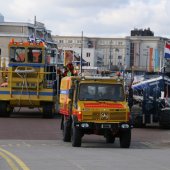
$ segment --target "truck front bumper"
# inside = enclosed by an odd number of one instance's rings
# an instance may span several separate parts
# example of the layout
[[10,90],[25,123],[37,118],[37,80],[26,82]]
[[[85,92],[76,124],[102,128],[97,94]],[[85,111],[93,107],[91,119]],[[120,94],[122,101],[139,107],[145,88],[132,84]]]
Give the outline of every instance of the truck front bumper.
[[129,122],[113,123],[100,123],[84,122],[77,122],[74,124],[77,128],[84,129],[91,129],[95,130],[96,128],[96,130],[101,129],[109,129],[118,130],[122,129],[120,130],[126,129],[124,130],[130,129],[132,128],[131,124]]

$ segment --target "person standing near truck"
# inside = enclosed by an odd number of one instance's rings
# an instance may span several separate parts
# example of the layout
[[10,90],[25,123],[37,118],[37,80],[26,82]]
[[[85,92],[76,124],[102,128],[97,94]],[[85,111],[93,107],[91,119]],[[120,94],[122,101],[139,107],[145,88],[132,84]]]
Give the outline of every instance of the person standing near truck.
[[132,85],[130,85],[128,91],[128,105],[131,112],[132,105],[133,107],[133,101],[134,103],[133,98],[133,92]]

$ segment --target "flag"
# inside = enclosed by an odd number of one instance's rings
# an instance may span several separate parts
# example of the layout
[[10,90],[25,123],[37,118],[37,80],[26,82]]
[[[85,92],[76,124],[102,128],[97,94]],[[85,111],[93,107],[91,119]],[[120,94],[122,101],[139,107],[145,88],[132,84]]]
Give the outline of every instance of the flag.
[[158,72],[160,67],[159,54],[158,48],[155,49],[154,62],[154,72]]
[[166,59],[170,59],[170,43],[166,42],[164,52],[164,56]]
[[36,38],[35,40],[35,37],[33,33],[30,37],[29,35],[28,41],[33,42],[35,42]]
[[73,61],[73,51],[71,50],[65,50],[64,53],[64,65],[65,67],[68,63],[72,63]]

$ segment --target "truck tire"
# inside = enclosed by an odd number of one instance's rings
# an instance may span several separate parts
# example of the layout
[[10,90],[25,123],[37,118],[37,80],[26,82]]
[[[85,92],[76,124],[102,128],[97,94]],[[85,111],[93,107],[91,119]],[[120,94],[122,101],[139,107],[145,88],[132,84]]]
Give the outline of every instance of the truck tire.
[[127,130],[125,131],[121,131],[120,134],[120,147],[123,148],[129,148],[130,147],[131,139],[131,130]]
[[66,120],[65,117],[65,116],[63,116],[63,130],[62,128],[63,132],[63,141],[66,142],[70,142],[71,140],[71,124],[70,120]]
[[[10,110],[9,107],[10,109],[8,102],[4,101],[0,101],[0,117],[9,117],[10,115]],[[8,109],[9,109],[9,110],[8,111]]]
[[74,121],[72,124],[72,146],[75,147],[81,147],[81,142],[82,138],[81,140],[82,136],[80,130],[74,126]]
[[43,102],[42,106],[43,108],[43,118],[54,118],[53,107],[53,103],[47,102]]

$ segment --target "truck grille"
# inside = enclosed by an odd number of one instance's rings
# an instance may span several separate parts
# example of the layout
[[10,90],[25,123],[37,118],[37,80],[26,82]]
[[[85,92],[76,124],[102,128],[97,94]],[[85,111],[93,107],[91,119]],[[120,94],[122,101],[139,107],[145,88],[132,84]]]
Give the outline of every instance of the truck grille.
[[87,120],[103,121],[107,120],[108,121],[123,121],[127,120],[126,113],[126,111],[119,111],[111,112],[101,111],[97,111],[99,112],[94,112],[90,114],[86,113],[83,114],[83,119],[84,121]]

